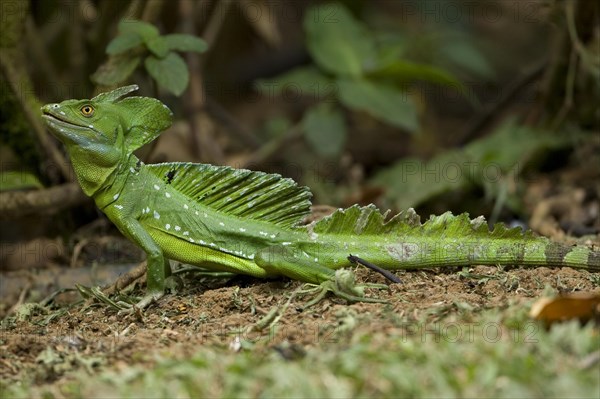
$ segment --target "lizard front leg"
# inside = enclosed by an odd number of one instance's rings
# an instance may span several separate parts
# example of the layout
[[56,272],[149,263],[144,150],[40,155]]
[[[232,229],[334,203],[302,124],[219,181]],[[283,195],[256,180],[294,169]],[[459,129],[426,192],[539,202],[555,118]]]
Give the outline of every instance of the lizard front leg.
[[171,270],[169,262],[164,256],[162,250],[149,234],[144,228],[139,221],[133,218],[127,218],[119,221],[117,225],[123,234],[143,249],[147,256],[147,293],[136,306],[140,308],[144,308],[164,294],[165,286],[165,281],[171,274]]

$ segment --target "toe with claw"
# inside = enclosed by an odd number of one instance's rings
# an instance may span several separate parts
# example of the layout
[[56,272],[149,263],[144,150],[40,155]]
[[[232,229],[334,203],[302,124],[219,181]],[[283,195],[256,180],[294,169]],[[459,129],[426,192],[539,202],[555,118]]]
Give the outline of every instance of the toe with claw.
[[384,289],[388,289],[388,286],[381,284],[370,284],[356,285],[355,280],[355,275],[351,270],[343,269],[337,270],[334,278],[326,281],[318,285],[314,285],[310,284],[311,288],[297,292],[300,294],[306,294],[317,293],[314,298],[305,304],[304,308],[308,308],[315,305],[323,299],[328,292],[332,292],[333,294],[350,302],[386,303],[388,301],[378,298],[373,298],[365,297],[365,288]]

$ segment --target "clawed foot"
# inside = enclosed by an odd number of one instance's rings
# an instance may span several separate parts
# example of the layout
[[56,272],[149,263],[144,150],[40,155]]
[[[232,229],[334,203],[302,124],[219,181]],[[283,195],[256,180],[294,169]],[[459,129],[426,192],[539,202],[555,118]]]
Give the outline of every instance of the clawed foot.
[[151,304],[155,302],[159,299],[164,296],[164,292],[156,292],[154,293],[149,293],[144,296],[140,301],[133,305],[122,302],[120,302],[125,308],[120,310],[117,315],[123,315],[138,314],[146,308]]
[[355,276],[352,271],[345,269],[340,269],[336,271],[335,278],[324,282],[319,285],[306,284],[313,287],[299,292],[297,294],[303,294],[318,293],[315,297],[304,306],[305,309],[313,306],[322,300],[328,292],[332,292],[333,294],[350,302],[387,303],[384,299],[364,297],[365,288],[384,289],[388,289],[388,285],[378,284],[371,284],[355,285]]
[[129,300],[130,297],[118,299],[120,298],[113,299],[98,287],[93,287],[89,288],[81,285],[76,284],[76,287],[84,299],[90,300],[94,299],[117,310],[119,315],[128,314],[139,314],[152,303],[161,298],[164,294],[162,291],[149,293],[145,295],[142,299],[135,304],[128,303],[124,299]]

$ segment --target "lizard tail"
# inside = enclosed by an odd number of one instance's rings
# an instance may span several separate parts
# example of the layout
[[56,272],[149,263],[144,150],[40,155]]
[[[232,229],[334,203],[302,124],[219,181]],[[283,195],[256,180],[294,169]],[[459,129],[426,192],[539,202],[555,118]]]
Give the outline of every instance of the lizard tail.
[[330,241],[334,250],[321,250],[321,256],[331,253],[336,255],[330,260],[338,267],[346,266],[341,256],[356,255],[386,269],[404,269],[430,267],[484,265],[507,265],[571,267],[600,271],[600,252],[581,245],[571,246],[552,242],[548,238],[538,236],[529,230],[524,232],[519,228],[509,228],[498,222],[491,230],[482,216],[471,220],[467,214],[453,215],[449,212],[431,217],[423,223],[412,208],[389,219],[372,205],[364,207],[355,206],[338,211],[309,227],[309,233],[315,237],[319,237],[320,245]]

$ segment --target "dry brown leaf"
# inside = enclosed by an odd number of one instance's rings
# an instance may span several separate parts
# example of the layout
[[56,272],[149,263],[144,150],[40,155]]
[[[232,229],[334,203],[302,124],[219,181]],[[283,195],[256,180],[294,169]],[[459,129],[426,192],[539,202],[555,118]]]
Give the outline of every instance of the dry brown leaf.
[[529,314],[534,319],[550,323],[574,319],[578,319],[584,322],[600,315],[600,294],[593,292],[576,292],[553,298],[544,297],[539,299],[533,304]]

